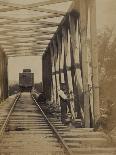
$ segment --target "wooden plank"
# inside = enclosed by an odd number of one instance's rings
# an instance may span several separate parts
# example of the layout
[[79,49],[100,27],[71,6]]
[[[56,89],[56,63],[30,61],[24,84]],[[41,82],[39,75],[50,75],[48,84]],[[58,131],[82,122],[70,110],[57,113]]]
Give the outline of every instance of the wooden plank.
[[28,7],[30,8],[26,8],[26,10],[31,10],[35,12],[37,11],[38,12],[43,12],[48,13],[57,14],[63,16],[67,13],[65,12],[52,9],[42,8],[41,8],[37,6],[33,8],[31,7],[32,8]]
[[82,66],[83,80],[84,96],[84,111],[85,123],[85,127],[90,127],[90,113],[89,109],[90,109],[89,99],[90,95],[89,97],[88,81],[88,63],[87,56],[88,58],[87,49],[87,17],[88,13],[87,2],[86,0],[82,0],[81,2],[80,0],[80,16],[81,32],[81,40],[82,48],[81,46],[82,50]]
[[90,6],[90,30],[91,42],[91,46],[92,62],[92,67],[93,79],[92,77],[93,85],[93,94],[94,110],[94,124],[96,123],[100,116],[100,112],[99,97],[99,85],[98,70],[98,55],[96,47],[96,0],[91,0],[90,3],[91,1]]
[[[32,38],[34,39],[38,39],[38,41],[43,41],[46,40],[44,41],[48,40],[48,42],[51,38],[47,36],[35,36],[35,38],[32,37],[34,36],[28,36],[28,40],[32,39]],[[6,41],[7,40],[8,42],[10,40],[11,42],[11,39],[14,40],[16,36],[9,36],[11,35],[7,36],[4,36],[0,35],[0,40],[2,40],[3,42],[3,40]],[[17,36],[18,39],[22,39],[20,38],[25,39],[27,40],[25,36]],[[4,40],[4,39],[5,39],[5,40]]]
[[[18,38],[16,39],[20,38],[24,39],[22,38],[37,38],[35,39],[39,38],[38,39],[44,38],[42,39],[47,38],[50,40],[51,38],[49,37],[52,37],[51,34],[39,34],[39,37],[37,33],[33,34],[16,34],[10,33],[12,34],[7,34],[5,37],[4,35],[2,39],[5,38],[9,37],[14,38]],[[1,39],[2,34],[0,37]],[[44,37],[44,35],[45,35],[45,36]]]
[[29,56],[42,56],[42,54],[35,54],[32,53],[28,54],[18,54],[12,55],[8,55],[8,57],[16,57]]
[[53,44],[50,44],[50,51],[51,55],[52,69],[52,85],[51,88],[52,86],[51,90],[52,88],[52,93],[53,103],[57,104],[56,103],[56,79],[55,74],[53,74],[54,73],[55,73],[54,58],[54,53],[53,48]]
[[49,32],[45,31],[41,32],[40,30],[40,32],[34,31],[35,32],[31,31],[30,32],[28,31],[24,32],[26,31],[21,32],[23,31],[9,31],[11,30],[7,31],[8,32],[4,31],[0,32],[0,35],[5,35],[9,36],[9,35],[13,36],[17,35],[18,36],[24,36],[33,35],[31,36],[35,35],[33,36],[40,35],[38,36],[45,35],[51,35],[55,33],[52,31],[47,31]]
[[47,5],[60,3],[72,1],[73,0],[47,0],[49,1],[40,2],[32,4],[26,5],[29,7],[43,6]]
[[0,19],[5,19],[9,21],[16,22],[25,22],[36,21],[44,19],[55,18],[55,17],[59,17],[63,16],[59,14],[55,14],[51,13],[51,14],[40,16],[36,17],[26,18],[20,19],[22,18],[17,18],[5,16],[0,16]]
[[56,64],[57,60],[57,51],[56,40],[53,41],[53,45],[54,59],[54,65],[53,63],[54,67],[55,78],[56,86],[56,91],[55,89],[56,97],[56,104],[58,104],[58,87],[59,79],[56,72],[57,72]]
[[12,21],[7,20],[6,21],[0,22],[0,25],[4,27],[11,26],[12,26],[16,25],[14,26],[19,25],[30,25],[28,26],[32,25],[33,27],[33,25],[40,26],[38,25],[47,26],[57,26],[60,24],[56,22],[44,21],[39,21],[41,20],[35,21],[31,21],[31,23],[28,23],[28,21],[22,22],[14,21],[10,20]]
[[[7,28],[3,27],[1,27],[0,31],[0,35],[2,31],[2,33],[7,33],[12,31],[19,32],[38,32],[36,33],[40,32],[45,33],[47,32],[50,33],[54,33],[54,31],[52,30],[47,29],[49,28],[49,26],[47,27],[48,26],[44,27],[45,26],[41,27],[43,26],[29,27],[25,28],[19,27],[12,27],[14,26],[8,28],[7,26]],[[57,27],[57,26],[56,25],[56,27]],[[44,28],[46,29],[43,29]],[[2,30],[1,31],[1,29],[2,29]],[[4,30],[3,31],[3,29],[4,29]]]
[[0,5],[6,7],[7,5],[8,9],[10,7],[21,7],[25,5],[23,5],[14,3],[2,1],[0,1]]
[[[57,33],[57,41],[58,47],[58,51],[59,61],[58,59],[59,63],[58,61],[59,67],[58,65],[59,77],[59,87],[60,89],[61,79],[61,65],[60,60],[61,62],[62,49],[62,44],[61,46],[62,40],[60,32],[58,35]],[[60,100],[59,101],[60,103]]]
[[37,12],[42,12],[56,14],[63,15],[64,17],[65,13],[66,12],[54,10],[53,9],[41,8],[37,6],[35,7],[12,7],[2,8],[1,7],[0,12],[5,12],[12,11],[23,10],[21,9],[26,10]]
[[81,67],[80,52],[81,51],[80,46],[79,28],[78,25],[78,19],[74,19],[76,18],[70,15],[69,16],[69,20],[70,30],[71,46],[71,64],[73,68],[72,69],[72,75],[73,85],[75,97],[75,104],[77,115],[83,118],[84,120],[82,113],[81,113],[83,105],[82,97],[83,93],[82,75]]

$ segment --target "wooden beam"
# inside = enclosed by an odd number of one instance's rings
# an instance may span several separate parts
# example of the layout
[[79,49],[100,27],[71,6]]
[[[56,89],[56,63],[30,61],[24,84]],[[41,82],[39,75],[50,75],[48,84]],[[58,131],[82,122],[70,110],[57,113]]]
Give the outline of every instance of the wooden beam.
[[12,11],[23,10],[27,10],[37,12],[42,12],[56,14],[63,15],[64,17],[65,13],[66,12],[54,10],[53,9],[41,8],[37,6],[35,7],[14,7],[2,8],[1,7],[0,12],[5,12]]
[[[28,36],[28,40],[29,40],[33,38],[33,41],[35,39],[36,40],[37,39],[38,41],[44,41],[45,40],[46,41],[47,40],[47,41],[50,40],[51,38],[47,36],[35,36],[35,38],[34,38],[34,36]],[[16,38],[16,36],[13,36],[12,35],[11,36],[9,35],[9,36],[5,36],[3,35],[3,36],[2,35],[0,36],[0,40],[3,41],[4,40],[4,41],[11,41],[11,40],[14,40]],[[27,38],[25,36],[17,36],[18,39],[26,39],[27,40]],[[2,36],[2,37],[1,36]],[[5,39],[5,40],[4,39]]]
[[44,19],[55,18],[55,17],[59,17],[63,16],[59,14],[55,14],[51,13],[51,14],[42,16],[27,18],[20,19],[22,18],[17,18],[5,16],[0,16],[0,19],[5,19],[9,21],[16,22],[25,22],[36,21]]
[[43,45],[48,45],[49,41],[46,40],[45,42],[43,41],[31,40],[27,41],[29,40],[25,41],[19,41],[17,42],[13,40],[5,41],[7,40],[2,41],[4,40],[1,41],[0,39],[0,43],[3,45],[7,45],[10,46],[15,45],[19,44],[17,45],[22,44],[28,44],[26,45],[30,44],[34,44],[32,43]]
[[81,32],[81,43],[82,47],[81,45],[82,51],[82,68],[83,80],[84,96],[84,115],[85,123],[85,127],[90,127],[90,105],[89,101],[90,97],[88,85],[88,60],[87,45],[87,23],[88,9],[87,2],[86,0],[82,0],[81,2],[80,0],[80,16]]
[[2,6],[9,7],[7,8],[12,7],[23,7],[24,5],[14,3],[2,1],[0,1],[0,5]]
[[32,31],[26,31],[14,30],[16,31],[6,30],[8,31],[4,30],[6,31],[0,31],[0,35],[5,35],[3,34],[9,35],[9,34],[13,35],[11,34],[24,35],[22,36],[27,35],[32,35],[30,34],[35,35],[39,35],[39,36],[44,34],[47,35],[54,34],[54,31],[46,31],[48,30],[44,31],[40,30],[39,32],[38,30]]
[[52,4],[56,4],[66,2],[73,1],[71,0],[47,0],[49,1],[40,2],[32,4],[29,4],[28,7],[33,7],[40,6],[44,6],[47,5],[45,6]]
[[[37,37],[37,38],[40,38],[43,37],[44,38],[44,35],[45,35],[46,38],[48,38],[49,40],[52,39],[50,38],[50,35],[51,37],[53,36],[51,36],[52,34],[49,34],[49,33],[48,34],[47,33],[46,34],[37,34],[36,32],[35,34],[23,34],[23,33],[22,34],[13,34],[13,33],[8,34],[5,37],[3,36],[3,38],[11,37],[11,38],[13,37],[19,39],[19,38],[36,38]],[[3,34],[2,34],[3,35]]]
[[15,55],[17,54],[13,55],[8,55],[8,57],[16,57],[29,56],[42,56],[44,54],[35,54],[32,53],[28,54],[19,54]]
[[31,21],[31,23],[28,23],[28,21],[20,22],[16,21],[12,21],[12,18],[10,21],[8,20],[1,22],[0,21],[0,25],[4,27],[9,26],[19,25],[17,26],[22,25],[30,25],[28,26],[33,25],[31,26],[35,25],[40,26],[38,25],[47,26],[57,26],[60,24],[56,22],[44,21],[39,21],[41,20],[35,21]]
[[[25,32],[23,31],[28,32],[30,31],[31,32],[44,32],[42,33],[50,32],[50,33],[54,31],[52,29],[52,31],[48,29],[49,27],[50,26],[46,27],[48,26],[44,27],[45,26],[41,27],[43,26],[31,27],[24,28],[20,27],[12,27],[14,26],[8,28],[7,26],[7,28],[3,27],[0,28],[0,35],[2,31],[2,33],[12,32],[11,31],[21,32]],[[56,25],[55,27],[57,27]],[[43,30],[43,28],[44,28],[44,29]],[[2,29],[2,30],[1,31],[1,29]],[[4,30],[3,31],[3,29],[4,29]]]
[[98,69],[98,52],[96,48],[96,0],[90,0],[90,30],[91,42],[91,46],[92,62],[92,72],[93,78],[92,76],[93,88],[93,97],[94,111],[93,109],[94,113],[94,124],[96,123],[100,116],[100,112],[99,97],[99,84]]

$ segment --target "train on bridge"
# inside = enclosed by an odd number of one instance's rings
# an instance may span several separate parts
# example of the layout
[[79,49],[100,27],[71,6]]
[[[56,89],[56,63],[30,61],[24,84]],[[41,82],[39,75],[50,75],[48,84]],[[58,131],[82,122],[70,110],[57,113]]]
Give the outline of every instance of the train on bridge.
[[23,69],[23,72],[21,73],[19,73],[19,88],[21,92],[30,92],[32,89],[34,85],[34,73],[31,73],[31,69]]

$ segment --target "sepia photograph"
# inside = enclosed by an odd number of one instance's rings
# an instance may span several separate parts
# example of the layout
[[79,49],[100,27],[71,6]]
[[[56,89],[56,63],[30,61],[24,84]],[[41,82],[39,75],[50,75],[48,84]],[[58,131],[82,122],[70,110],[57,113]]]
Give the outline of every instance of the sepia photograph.
[[0,0],[0,155],[116,155],[116,67],[116,0]]

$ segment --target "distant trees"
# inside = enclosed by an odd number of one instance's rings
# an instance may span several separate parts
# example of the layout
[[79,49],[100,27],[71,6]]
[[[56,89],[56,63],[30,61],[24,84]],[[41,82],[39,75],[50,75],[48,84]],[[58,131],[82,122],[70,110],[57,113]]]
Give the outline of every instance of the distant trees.
[[108,28],[107,27],[104,31],[104,32],[98,34],[97,39],[97,47],[99,54],[99,68],[100,80],[99,78],[100,84],[100,96],[103,100],[107,98],[112,98],[110,99],[116,100],[116,94],[115,96],[116,88],[116,38],[112,30]]
[[[19,87],[18,83],[12,83],[14,84],[10,84],[9,87],[9,94],[10,96],[17,93],[18,91],[19,93]],[[38,92],[42,92],[42,82],[38,83],[35,83],[34,85],[34,89]]]
[[38,92],[42,92],[43,88],[42,87],[42,82],[38,83],[35,83],[34,85],[34,89]]
[[16,82],[16,84],[13,84],[9,85],[9,94],[10,96],[17,93],[19,90],[19,86]]

